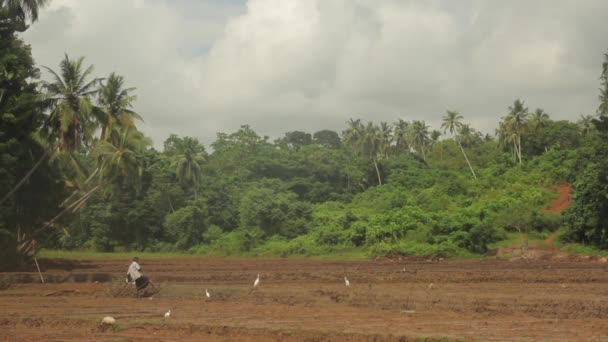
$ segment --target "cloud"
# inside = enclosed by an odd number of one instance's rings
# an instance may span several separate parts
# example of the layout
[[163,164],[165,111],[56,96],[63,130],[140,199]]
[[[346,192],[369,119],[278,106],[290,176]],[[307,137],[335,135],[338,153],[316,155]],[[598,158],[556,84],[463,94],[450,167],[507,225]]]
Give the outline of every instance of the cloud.
[[208,143],[214,140],[216,131],[231,132],[243,124],[251,124],[259,133],[276,137],[290,130],[314,131],[327,128],[341,131],[350,117],[379,121],[423,119],[437,128],[446,109],[458,109],[473,126],[491,133],[514,99],[523,98],[532,108],[543,107],[555,118],[576,120],[579,114],[593,112],[597,106],[598,77],[608,29],[602,14],[608,12],[608,3],[601,0],[589,0],[582,2],[542,0],[531,2],[521,0],[506,2],[437,0],[433,1],[371,0],[251,0],[246,2],[211,0],[199,1],[123,0],[99,1],[55,0],[26,34],[26,40],[32,44],[35,58],[40,64],[56,66],[65,51],[74,56],[85,55],[102,77],[113,70],[125,76],[129,84],[138,87],[137,110],[146,117],[145,131],[153,137],[157,146],[171,133],[195,136]]

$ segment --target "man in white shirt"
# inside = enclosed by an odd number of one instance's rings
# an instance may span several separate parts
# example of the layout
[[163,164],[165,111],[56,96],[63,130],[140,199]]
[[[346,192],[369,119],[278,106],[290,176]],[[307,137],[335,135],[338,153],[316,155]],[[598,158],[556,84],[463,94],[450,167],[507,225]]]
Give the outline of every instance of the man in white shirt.
[[143,289],[147,287],[150,283],[148,278],[141,273],[141,268],[139,264],[139,258],[134,256],[133,260],[128,269],[127,276],[127,283],[135,284],[138,291]]

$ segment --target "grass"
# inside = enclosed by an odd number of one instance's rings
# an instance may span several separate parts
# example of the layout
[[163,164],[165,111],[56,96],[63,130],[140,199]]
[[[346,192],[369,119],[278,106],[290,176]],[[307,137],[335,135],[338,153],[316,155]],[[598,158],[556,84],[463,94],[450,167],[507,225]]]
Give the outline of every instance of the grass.
[[66,259],[129,259],[135,256],[148,259],[188,258],[196,258],[201,256],[189,253],[161,252],[163,253],[141,252],[101,252],[86,250],[50,250],[44,249],[39,253],[38,257],[41,258]]
[[567,244],[562,247],[561,250],[573,254],[591,255],[596,256],[608,256],[608,250],[601,250],[595,247],[586,245],[576,244]]
[[[509,232],[506,239],[488,245],[488,249],[492,249],[508,247],[515,247],[517,248],[521,246],[521,238],[519,232]],[[531,231],[528,235],[528,246],[535,246],[541,249],[548,248],[543,242],[552,233],[548,232],[541,232]],[[525,234],[524,239],[525,241]]]
[[[150,252],[100,252],[88,250],[53,250],[43,249],[38,256],[39,258],[58,259],[129,259],[135,256],[147,259],[163,259],[186,258],[200,258],[209,257],[214,258],[219,256],[211,255],[182,252],[160,252],[156,253]],[[326,260],[365,260],[369,259],[369,254],[367,250],[363,248],[345,248],[343,249],[336,249],[326,254],[322,255],[307,256],[299,255],[290,255],[286,258],[304,258]],[[254,256],[243,254],[245,255],[221,256],[223,258],[254,258],[258,257],[265,258],[276,258],[280,256],[276,255]]]

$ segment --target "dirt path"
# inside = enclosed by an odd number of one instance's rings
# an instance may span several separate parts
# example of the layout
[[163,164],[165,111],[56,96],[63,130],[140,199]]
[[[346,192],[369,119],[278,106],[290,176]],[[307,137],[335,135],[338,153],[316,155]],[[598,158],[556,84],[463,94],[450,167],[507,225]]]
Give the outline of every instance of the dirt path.
[[[152,299],[114,298],[107,293],[112,284],[102,280],[115,278],[115,284],[120,283],[128,260],[87,260],[76,262],[41,260],[48,280],[69,281],[62,283],[36,284],[36,273],[3,273],[0,277],[33,282],[16,284],[0,293],[0,341],[64,340],[147,341],[406,341],[418,339],[424,341],[470,340],[489,341],[599,341],[608,340],[608,275],[599,263],[560,261],[556,260],[532,263],[497,260],[473,261],[410,262],[385,260],[360,262],[280,259],[177,259],[173,260],[142,260],[143,269],[164,289]],[[117,327],[102,329],[98,322],[107,314],[117,319]],[[259,289],[251,291],[253,281],[258,271],[262,277]],[[352,285],[347,289],[343,282],[343,274],[348,275]],[[173,316],[167,321],[161,316],[171,308]],[[206,287],[212,295],[207,301],[203,294]],[[58,295],[45,296],[53,291]],[[103,279],[95,284],[92,279]]]
[[[562,183],[556,189],[558,197],[553,200],[550,207],[545,210],[556,213],[561,215],[563,210],[570,206],[571,202],[571,197],[572,189],[570,184]],[[544,242],[547,247],[549,251],[555,251],[554,239],[557,237],[558,231],[556,231],[548,237]]]

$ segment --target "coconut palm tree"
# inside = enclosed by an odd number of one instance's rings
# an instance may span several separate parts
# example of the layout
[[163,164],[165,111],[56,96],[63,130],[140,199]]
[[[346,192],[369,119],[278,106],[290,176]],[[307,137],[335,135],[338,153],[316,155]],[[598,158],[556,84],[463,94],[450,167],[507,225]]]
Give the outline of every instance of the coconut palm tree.
[[11,35],[15,32],[24,32],[28,27],[27,21],[32,23],[38,20],[39,7],[40,8],[50,1],[47,0],[0,0],[0,37],[6,37],[7,35]]
[[181,141],[175,147],[176,149],[173,162],[173,167],[175,168],[176,176],[181,185],[185,188],[191,187],[193,189],[195,198],[197,197],[197,189],[202,176],[201,165],[206,159],[203,147],[196,138],[186,137],[179,140]]
[[595,116],[591,115],[580,115],[581,118],[577,121],[577,124],[583,136],[586,136],[595,130],[595,126],[593,122]]
[[142,117],[131,109],[133,101],[136,101],[136,96],[129,94],[136,88],[124,88],[124,78],[112,72],[105,82],[100,85],[98,96],[98,101],[99,107],[94,112],[101,125],[101,131],[100,140],[107,140],[115,125],[131,129],[135,128],[135,120],[143,121]]
[[464,125],[461,121],[464,117],[457,112],[448,110],[446,116],[443,117],[443,122],[441,126],[444,130],[444,134],[447,130],[452,134],[462,153],[469,167],[474,179],[477,179],[476,175],[460,141],[458,135],[463,127]]
[[28,18],[32,22],[37,21],[38,19],[39,8],[47,4],[50,0],[0,0],[0,11],[7,11],[11,16],[16,17],[25,22]]
[[348,127],[343,133],[343,138],[344,142],[352,148],[356,150],[363,136],[364,128],[362,123],[360,119],[354,120],[351,118],[347,123]]
[[82,207],[91,196],[101,189],[113,189],[108,185],[113,185],[121,189],[122,187],[133,186],[138,192],[141,187],[141,177],[143,170],[143,153],[146,147],[150,145],[151,141],[140,132],[135,129],[131,129],[115,127],[108,141],[100,141],[94,146],[93,151],[97,166],[96,172],[91,175],[87,181],[95,177],[99,180],[80,193],[82,196],[74,200],[73,197],[78,191],[74,193],[67,199],[62,204],[63,209],[53,218],[47,222],[32,235],[35,236],[54,224],[60,218],[65,214],[69,212],[75,212]]
[[425,152],[428,148],[430,144],[430,135],[429,130],[430,126],[426,125],[425,121],[420,121],[416,120],[412,122],[409,128],[409,143],[422,157],[425,162],[426,160],[426,156]]
[[98,126],[96,119],[92,114],[93,106],[91,99],[98,91],[99,78],[89,79],[93,71],[93,66],[83,67],[84,56],[72,61],[66,54],[64,59],[60,64],[60,70],[59,74],[49,68],[45,67],[52,75],[54,81],[43,83],[48,95],[51,111],[44,127],[44,131],[51,141],[56,141],[58,150],[76,151],[83,145],[90,145],[93,133]]
[[[70,171],[82,178],[84,174],[82,166],[72,152],[79,150],[83,143],[90,145],[92,135],[97,126],[96,120],[91,114],[93,107],[90,99],[97,91],[96,85],[99,79],[87,80],[94,68],[90,66],[83,70],[83,57],[73,61],[66,54],[64,59],[60,64],[60,74],[46,67],[53,77],[53,82],[44,82],[43,85],[47,93],[46,105],[50,108],[50,113],[41,130],[39,140],[44,142],[47,147],[45,152],[26,175],[0,201],[2,203],[21,187],[46,158],[52,155],[53,159],[60,160],[62,165],[71,165]],[[26,13],[31,16],[37,16],[37,10],[32,9],[33,3],[28,3]]]
[[531,125],[536,133],[537,133],[543,130],[548,124],[550,120],[550,118],[549,114],[544,111],[543,109],[539,108],[537,108],[534,113],[532,113],[529,120]]
[[138,193],[141,188],[141,176],[143,172],[143,154],[145,150],[151,143],[150,139],[146,138],[141,132],[135,129],[115,126],[108,135],[108,139],[100,141],[96,144],[93,150],[93,154],[97,160],[98,174],[101,184],[114,184],[120,188],[133,186]]
[[509,113],[504,119],[507,128],[515,133],[516,137],[515,144],[516,154],[521,165],[522,159],[521,136],[525,132],[528,120],[529,112],[523,101],[517,99],[512,106],[509,107]]
[[394,131],[395,148],[401,151],[409,151],[410,147],[408,143],[408,135],[410,123],[401,119],[400,119],[393,125],[395,126]]
[[597,112],[600,116],[608,116],[608,52],[604,56],[604,61],[602,65],[602,73],[600,79],[602,80],[601,85],[604,87],[600,89],[600,94],[599,98],[600,102]]
[[381,122],[379,127],[380,133],[382,140],[380,144],[380,154],[383,158],[387,159],[389,158],[389,154],[391,150],[393,138],[393,128],[389,124],[385,122]]
[[381,129],[377,126],[372,123],[373,122],[368,122],[366,126],[361,126],[364,127],[363,131],[360,139],[357,148],[361,154],[371,161],[374,166],[377,176],[379,185],[382,185],[382,181],[381,176],[378,165],[378,160],[381,155],[382,148],[384,139]]

